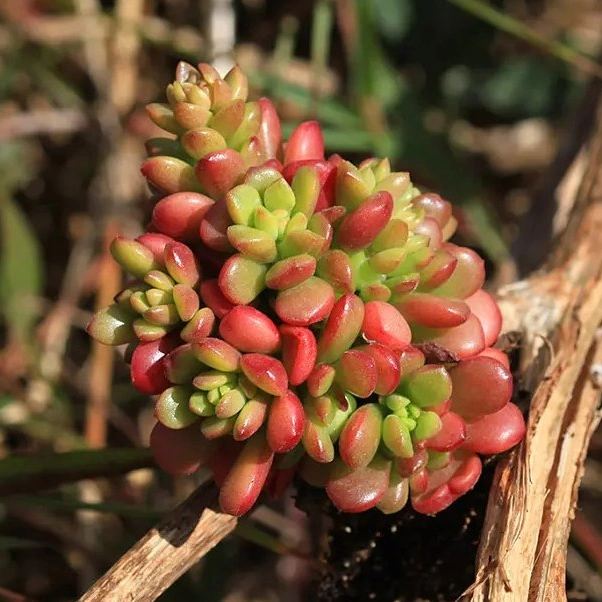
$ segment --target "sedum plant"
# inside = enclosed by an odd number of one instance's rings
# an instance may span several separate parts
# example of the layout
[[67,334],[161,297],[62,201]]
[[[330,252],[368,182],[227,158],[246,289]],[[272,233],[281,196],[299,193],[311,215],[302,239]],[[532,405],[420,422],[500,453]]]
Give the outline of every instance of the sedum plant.
[[248,101],[247,79],[236,66],[222,79],[211,66],[180,64],[165,103],[148,105],[148,115],[169,135],[148,141],[142,172],[156,196],[149,230],[135,239],[115,238],[110,252],[132,279],[111,305],[99,311],[88,326],[89,333],[102,344],[127,345],[133,385],[142,392],[154,396],[157,422],[150,440],[158,465],[173,474],[186,474],[207,466],[220,490],[221,510],[237,516],[248,512],[262,492],[280,496],[295,477],[324,490],[339,511],[359,512],[375,507],[386,513],[398,512],[409,501],[418,513],[436,514],[473,487],[481,474],[481,455],[504,452],[520,441],[526,428],[520,410],[511,402],[512,380],[506,355],[493,347],[501,328],[501,315],[494,299],[483,290],[484,262],[474,251],[448,242],[456,227],[450,204],[437,195],[418,191],[407,173],[392,171],[388,160],[370,159],[356,166],[336,155],[325,159],[321,128],[314,121],[301,124],[283,144],[279,119],[270,100]]

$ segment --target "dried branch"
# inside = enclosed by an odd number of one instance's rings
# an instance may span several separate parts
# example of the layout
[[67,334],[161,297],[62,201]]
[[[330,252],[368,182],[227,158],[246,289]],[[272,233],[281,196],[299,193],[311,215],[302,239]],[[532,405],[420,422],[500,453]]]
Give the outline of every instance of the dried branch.
[[174,510],[168,519],[152,529],[80,598],[79,602],[123,602],[128,601],[145,602],[154,600],[203,556],[235,529],[237,521],[234,517],[216,512],[217,491],[213,485],[204,485]]
[[78,109],[64,108],[60,109],[48,109],[22,112],[11,114],[0,119],[0,140],[7,140],[39,135],[68,134],[81,130],[87,125],[88,119],[84,112]]
[[476,583],[462,599],[474,602],[566,601],[565,583],[567,544],[589,440],[600,418],[600,384],[591,371],[592,365],[602,363],[602,344],[599,328],[602,321],[602,203],[593,204],[602,184],[602,119],[599,119],[598,129],[590,145],[587,164],[567,235],[563,237],[552,266],[545,272],[510,286],[500,292],[505,331],[520,331],[524,341],[521,370],[522,386],[533,392],[526,439],[498,468],[491,492],[478,558]]

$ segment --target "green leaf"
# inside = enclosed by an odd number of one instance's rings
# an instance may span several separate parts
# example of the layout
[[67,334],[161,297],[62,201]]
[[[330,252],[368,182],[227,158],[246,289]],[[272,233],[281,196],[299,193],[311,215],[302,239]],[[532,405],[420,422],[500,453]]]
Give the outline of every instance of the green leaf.
[[392,42],[397,42],[405,37],[412,25],[414,15],[413,11],[413,7],[410,0],[375,0],[374,7],[375,24],[381,35]]
[[485,106],[491,111],[499,114],[523,117],[538,116],[545,116],[556,101],[555,94],[559,84],[558,75],[541,62],[530,57],[522,57],[505,62],[480,87],[480,95]]
[[493,213],[482,198],[482,183],[454,155],[445,139],[427,130],[424,123],[420,101],[414,90],[406,85],[398,111],[402,119],[401,133],[398,137],[399,146],[395,155],[411,170],[418,166],[422,172],[427,173],[439,192],[453,204],[461,207],[469,221],[469,225],[476,240],[494,262],[500,262],[508,257],[509,252]]
[[[377,146],[374,135],[370,132],[360,129],[338,129],[322,128],[325,145],[328,150],[339,152],[354,152],[370,154],[375,153]],[[289,137],[299,123],[282,123],[283,136]]]
[[42,262],[40,248],[34,232],[22,210],[8,197],[0,198],[0,310],[12,335],[21,342],[28,342],[31,338],[31,331],[36,317],[32,300],[40,294],[42,286]]
[[296,105],[305,111],[315,108],[315,117],[320,121],[333,126],[353,128],[361,127],[362,122],[359,116],[342,103],[330,97],[320,98],[318,105],[314,107],[315,102],[310,91],[304,87],[290,83],[277,76],[256,71],[248,74],[249,82],[254,86],[262,90],[263,94],[277,100],[285,100]]
[[81,480],[123,474],[136,469],[154,466],[151,449],[144,449],[117,449],[83,450],[60,453],[10,456],[0,461],[0,495],[4,495],[38,491],[55,487],[65,483]]
[[602,67],[589,57],[578,52],[569,46],[548,38],[531,27],[508,14],[499,10],[487,2],[480,0],[447,0],[453,4],[481,19],[494,27],[545,51],[552,56],[585,72],[598,78],[602,78]]
[[358,24],[358,34],[352,56],[352,62],[350,69],[354,87],[354,93],[360,106],[368,99],[375,99],[385,107],[390,107],[398,100],[400,92],[400,79],[394,68],[390,64],[380,45],[375,28],[374,4],[363,0],[356,0],[355,4]]

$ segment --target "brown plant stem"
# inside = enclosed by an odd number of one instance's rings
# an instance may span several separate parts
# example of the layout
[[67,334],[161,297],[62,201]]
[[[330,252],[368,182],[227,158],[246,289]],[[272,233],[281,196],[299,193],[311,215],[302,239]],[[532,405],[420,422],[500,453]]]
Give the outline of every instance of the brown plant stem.
[[[110,408],[110,397],[114,366],[114,352],[112,348],[94,341],[92,345],[90,374],[89,379],[89,393],[86,416],[85,431],[86,440],[90,447],[101,448],[106,445],[107,427]],[[118,265],[113,261],[109,251],[109,244],[118,233],[118,230],[114,224],[108,224],[105,232],[104,251],[100,260],[99,273],[99,285],[96,303],[99,308],[107,305],[118,291],[121,283],[121,271]]]
[[175,509],[167,519],[152,529],[141,539],[102,577],[80,598],[79,602],[124,602],[130,600],[138,602],[145,602],[154,600],[212,548],[235,529],[237,518],[216,512],[217,492],[213,484],[206,484],[197,489],[191,496]]
[[593,365],[602,363],[602,342],[599,329],[602,322],[602,204],[593,202],[599,198],[602,182],[602,120],[598,120],[598,128],[589,147],[582,182],[569,224],[571,236],[565,235],[546,271],[508,287],[500,292],[500,303],[504,318],[504,331],[519,331],[524,341],[520,371],[523,387],[532,394],[526,439],[498,467],[491,491],[477,562],[477,581],[461,599],[473,602],[537,602],[566,600],[565,583],[567,544],[589,440],[600,418],[600,387],[591,370]]

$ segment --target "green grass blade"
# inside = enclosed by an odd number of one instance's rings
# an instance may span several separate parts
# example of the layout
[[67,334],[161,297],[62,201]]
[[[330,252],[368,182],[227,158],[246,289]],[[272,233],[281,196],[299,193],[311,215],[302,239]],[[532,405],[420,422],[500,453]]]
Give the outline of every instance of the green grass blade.
[[546,38],[528,26],[514,18],[500,11],[494,7],[480,0],[447,0],[453,4],[488,23],[497,29],[509,34],[545,51],[556,58],[577,68],[595,77],[602,78],[602,66],[580,53],[566,45]]
[[65,483],[86,479],[119,475],[136,469],[154,466],[152,451],[146,449],[118,449],[84,450],[50,454],[16,455],[0,460],[0,495],[40,491],[58,486]]

